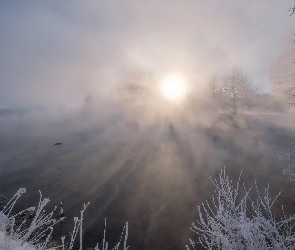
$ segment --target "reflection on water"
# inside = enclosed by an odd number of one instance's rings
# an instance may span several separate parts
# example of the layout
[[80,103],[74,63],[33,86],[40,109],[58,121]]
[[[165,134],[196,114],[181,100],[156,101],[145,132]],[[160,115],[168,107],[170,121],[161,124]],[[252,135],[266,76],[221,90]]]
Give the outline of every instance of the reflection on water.
[[[214,190],[209,177],[216,176],[222,167],[226,166],[227,172],[235,181],[243,168],[242,181],[248,186],[253,186],[256,178],[259,189],[270,183],[273,194],[282,191],[275,210],[279,211],[280,204],[284,204],[286,213],[295,212],[294,185],[286,183],[287,179],[281,174],[280,161],[276,153],[292,142],[294,131],[285,126],[278,126],[275,118],[250,116],[245,117],[238,128],[234,128],[220,117],[209,124],[186,122],[182,119],[162,119],[143,127],[134,119],[118,116],[99,121],[87,121],[86,117],[79,114],[53,120],[26,118],[26,115],[0,118],[0,191],[10,198],[19,187],[25,187],[29,191],[22,198],[19,207],[30,206],[38,202],[38,189],[51,200],[51,206],[58,205],[62,200],[66,218],[62,231],[63,235],[72,230],[72,217],[78,215],[85,201],[91,202],[85,213],[84,228],[84,247],[93,247],[103,236],[104,218],[107,218],[107,237],[110,241],[118,239],[125,222],[129,221],[129,244],[132,249],[182,249],[188,242],[188,238],[197,238],[188,228],[196,218],[197,206],[210,197]],[[56,146],[57,141],[63,144]]]

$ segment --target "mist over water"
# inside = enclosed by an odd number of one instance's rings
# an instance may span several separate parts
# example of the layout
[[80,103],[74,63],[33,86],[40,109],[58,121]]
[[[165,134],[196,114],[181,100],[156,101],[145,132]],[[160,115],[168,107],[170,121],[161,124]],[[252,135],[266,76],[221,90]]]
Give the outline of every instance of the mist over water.
[[[192,222],[197,220],[197,207],[212,195],[215,189],[209,178],[215,178],[224,166],[228,175],[236,181],[243,168],[242,181],[247,187],[254,186],[255,179],[261,192],[270,183],[272,196],[282,191],[274,211],[279,213],[282,203],[287,214],[294,211],[294,185],[287,182],[287,178],[283,176],[280,167],[282,163],[277,155],[285,146],[289,146],[294,140],[294,127],[290,125],[294,120],[293,115],[270,115],[248,114],[241,115],[237,126],[224,114],[213,112],[208,102],[195,100],[182,105],[164,103],[161,108],[153,109],[153,104],[140,98],[128,97],[111,101],[100,101],[82,105],[79,110],[69,112],[53,110],[24,112],[0,117],[0,190],[6,197],[11,197],[18,188],[25,187],[28,191],[21,199],[20,207],[33,206],[38,200],[37,190],[41,190],[44,197],[49,197],[51,201],[50,206],[58,205],[62,200],[66,218],[61,234],[66,234],[72,230],[73,216],[78,216],[84,202],[91,202],[85,213],[84,224],[84,247],[93,247],[103,234],[104,218],[107,218],[107,237],[115,242],[119,237],[125,222],[129,223],[129,244],[132,249],[182,249],[188,242],[188,238],[198,239],[189,229]],[[59,147],[53,144],[61,141]]]
[[[78,217],[84,202],[89,202],[83,222],[83,247],[94,247],[103,237],[104,219],[107,219],[107,239],[114,243],[119,240],[125,221],[129,223],[128,243],[131,249],[149,250],[184,249],[190,237],[196,241],[198,236],[190,230],[191,223],[197,220],[197,207],[212,196],[215,188],[211,182],[225,166],[227,175],[235,182],[243,169],[241,180],[247,187],[254,186],[257,179],[258,190],[264,193],[264,188],[270,183],[271,198],[282,191],[274,208],[275,214],[280,215],[282,204],[286,214],[295,212],[295,187],[282,172],[283,163],[279,158],[280,153],[295,142],[295,115],[284,112],[294,104],[294,48],[293,39],[295,20],[289,11],[294,5],[294,0],[243,1],[239,0],[220,1],[176,0],[167,2],[126,0],[121,2],[115,1],[33,1],[7,1],[0,4],[0,158],[0,193],[9,199],[22,186],[28,191],[16,205],[15,210],[37,205],[39,198],[38,190],[51,200],[48,209],[63,203],[66,219],[61,230],[56,228],[54,238],[60,241],[60,236],[72,231],[74,215]],[[185,86],[175,86],[171,94],[163,94],[163,83],[176,75]],[[168,99],[179,92],[186,93],[180,98]],[[254,189],[250,196],[256,200],[257,195]],[[242,79],[241,89],[234,86]]]

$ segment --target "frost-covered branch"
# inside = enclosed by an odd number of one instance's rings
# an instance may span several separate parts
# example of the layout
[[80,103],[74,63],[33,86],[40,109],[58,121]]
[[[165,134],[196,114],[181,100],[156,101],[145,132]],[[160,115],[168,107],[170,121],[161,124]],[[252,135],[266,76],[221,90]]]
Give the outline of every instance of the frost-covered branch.
[[[127,246],[128,232],[128,222],[126,222],[126,224],[123,229],[121,235],[120,239],[119,240],[111,250],[119,250],[119,248],[121,245],[121,243],[124,236],[123,250],[125,250],[129,249],[129,246]],[[99,244],[97,242],[96,248],[95,246],[94,250],[109,250],[109,244],[106,240],[106,218],[105,220],[104,237],[103,239],[102,248],[99,248]]]
[[[47,249],[47,245],[52,234],[53,226],[64,219],[62,216],[59,220],[53,219],[56,206],[50,213],[46,214],[44,209],[50,200],[47,198],[42,199],[42,195],[40,191],[40,199],[37,210],[33,207],[23,210],[13,215],[12,214],[12,210],[15,204],[18,200],[26,191],[26,189],[20,188],[10,201],[8,201],[6,205],[0,213],[0,231],[4,232],[6,236],[6,240],[9,246],[9,240],[16,240],[19,242],[28,244],[34,246],[38,249],[42,250]],[[32,216],[33,217],[29,225],[30,226],[25,227],[25,224],[28,223],[27,218],[20,219],[20,215],[28,215],[24,217]]]
[[239,187],[240,177],[235,188],[226,173],[224,168],[219,175],[219,178],[212,181],[216,188],[215,195],[211,198],[211,202],[207,201],[198,207],[199,220],[192,224],[191,230],[198,234],[200,238],[196,242],[190,239],[190,244],[185,247],[188,249],[196,249],[197,243],[201,244],[206,249],[247,249],[252,250],[263,249],[294,249],[295,245],[295,235],[293,230],[295,218],[295,215],[289,216],[285,216],[277,220],[271,210],[276,199],[271,199],[269,193],[269,187],[266,188],[263,197],[258,192],[258,198],[256,202],[252,201],[249,196],[250,189],[244,188],[244,194],[240,197]]
[[[12,210],[15,204],[18,200],[27,190],[21,187],[13,197],[0,212],[0,237],[4,232],[5,237],[4,248],[6,250],[17,247],[17,249],[27,249],[27,247],[32,247],[28,249],[44,250],[65,249],[70,250],[74,250],[74,244],[79,232],[79,250],[83,249],[82,241],[83,231],[82,223],[84,218],[84,213],[89,203],[83,205],[83,208],[80,212],[80,217],[74,217],[74,226],[69,243],[65,242],[65,237],[61,237],[62,242],[60,246],[52,247],[48,247],[50,242],[55,225],[65,219],[62,205],[59,213],[58,220],[54,219],[54,213],[57,208],[55,207],[50,213],[46,214],[44,208],[51,201],[47,198],[42,199],[42,195],[40,191],[40,198],[37,210],[35,207],[31,207],[20,212],[13,214]],[[122,245],[124,250],[128,249],[127,243],[128,233],[128,224],[127,222],[123,229],[119,241],[115,244],[111,250],[118,250]],[[110,250],[109,244],[106,240],[106,219],[105,221],[104,237],[102,244],[102,249],[99,248],[99,244],[96,245],[95,250]],[[23,214],[26,217],[31,217],[29,226],[25,226],[28,222],[27,218],[19,219]],[[0,239],[0,249],[3,246]]]

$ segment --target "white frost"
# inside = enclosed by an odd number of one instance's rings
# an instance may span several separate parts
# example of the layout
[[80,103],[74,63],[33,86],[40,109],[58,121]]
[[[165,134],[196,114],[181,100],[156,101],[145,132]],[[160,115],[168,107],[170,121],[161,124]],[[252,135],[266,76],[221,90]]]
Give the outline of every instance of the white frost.
[[[277,197],[271,199],[269,195],[269,187],[265,188],[265,192],[263,198],[258,194],[258,198],[255,202],[250,199],[249,194],[251,189],[245,190],[245,194],[240,199],[239,188],[239,184],[240,178],[235,188],[232,184],[232,182],[225,174],[225,169],[220,174],[218,180],[212,180],[216,189],[215,194],[212,198],[211,202],[206,201],[206,203],[199,207],[199,219],[196,224],[192,224],[191,230],[197,233],[200,236],[198,242],[206,249],[234,249],[263,250],[267,249],[284,250],[295,249],[295,238],[294,227],[295,215],[289,216],[284,216],[277,220],[271,210],[271,209]],[[185,249],[195,249],[196,243],[190,239],[190,245]]]

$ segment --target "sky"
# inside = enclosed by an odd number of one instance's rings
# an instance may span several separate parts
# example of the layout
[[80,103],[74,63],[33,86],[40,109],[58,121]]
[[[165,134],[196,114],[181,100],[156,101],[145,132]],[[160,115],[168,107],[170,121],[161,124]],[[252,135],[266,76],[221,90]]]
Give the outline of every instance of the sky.
[[295,25],[295,18],[289,15],[289,10],[294,4],[294,0],[250,0],[246,1],[236,0],[210,0],[138,1],[134,0],[118,1],[109,0],[67,1],[18,1],[0,1],[0,29],[1,33],[0,46],[0,108],[25,108],[55,106],[64,106],[79,107],[87,95],[91,95],[97,98],[114,96],[124,79],[135,72],[154,75],[155,79],[176,72],[188,77],[190,86],[204,85],[212,75],[224,75],[234,68],[239,68],[245,72],[256,86],[265,91],[269,90],[268,78],[271,66],[291,40]]

